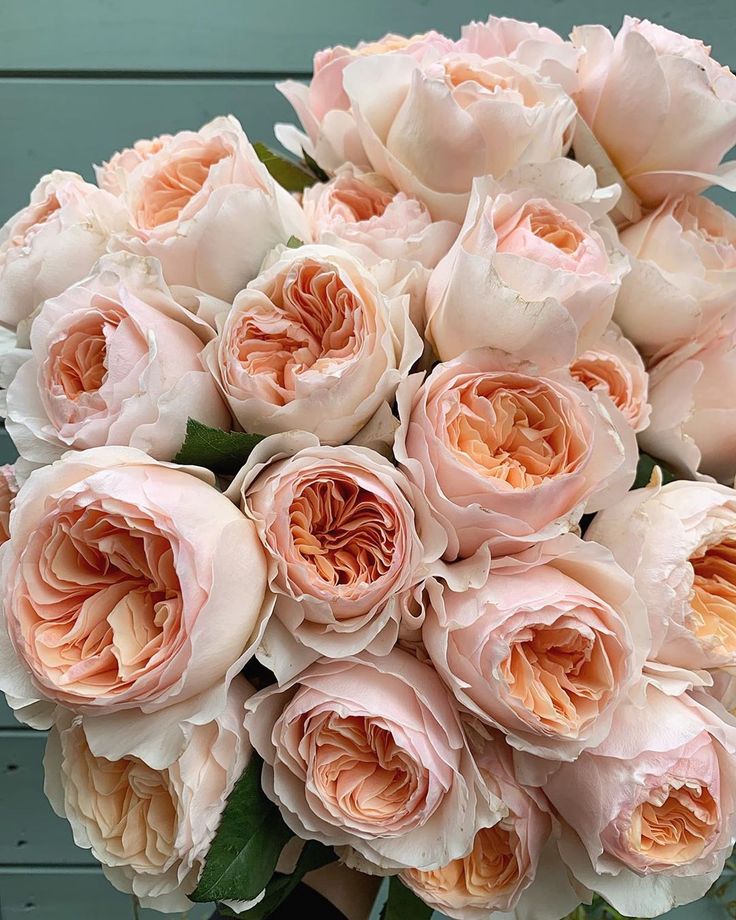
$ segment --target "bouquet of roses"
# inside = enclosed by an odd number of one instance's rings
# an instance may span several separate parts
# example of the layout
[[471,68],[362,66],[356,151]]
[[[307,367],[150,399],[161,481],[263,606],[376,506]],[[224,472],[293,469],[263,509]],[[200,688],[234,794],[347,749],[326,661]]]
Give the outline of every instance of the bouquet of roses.
[[700,194],[712,184],[736,191],[736,165],[720,162],[736,141],[736,78],[699,42],[629,17],[615,37],[602,25],[576,28],[568,41],[535,24],[493,18],[464,27],[457,41],[434,32],[319,52],[311,84],[282,83],[304,129],[279,124],[276,134],[295,159],[250,144],[234,117],[134,144],[97,168],[97,185],[60,170],[44,177],[0,236],[0,318],[5,330],[1,373],[6,426],[21,456],[3,475],[1,685],[19,720],[48,733],[46,794],[116,887],[165,912],[212,900],[225,912],[265,919],[310,872],[335,861],[355,872],[341,889],[349,912],[361,875],[391,876],[385,917],[412,920],[438,910],[458,920],[497,916],[556,920],[599,897],[623,914],[649,918],[702,896],[720,875],[736,835],[736,547],[736,218]]

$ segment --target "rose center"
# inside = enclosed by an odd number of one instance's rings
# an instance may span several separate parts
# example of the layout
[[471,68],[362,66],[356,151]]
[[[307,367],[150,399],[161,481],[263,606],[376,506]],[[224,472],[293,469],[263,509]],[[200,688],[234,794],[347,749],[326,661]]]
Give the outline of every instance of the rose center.
[[337,184],[331,192],[331,212],[336,216],[341,216],[349,222],[360,222],[382,216],[393,199],[392,195],[383,190],[362,182],[354,181],[349,183]]
[[658,790],[646,801],[637,807],[632,816],[629,832],[629,844],[637,851],[656,861],[669,865],[678,865],[691,862],[702,854],[715,833],[718,823],[718,808],[709,790],[697,784],[689,783],[675,788],[665,786]]
[[697,637],[704,642],[715,646],[719,652],[731,657],[736,656],[736,540],[727,539],[690,559],[694,574],[690,624]]

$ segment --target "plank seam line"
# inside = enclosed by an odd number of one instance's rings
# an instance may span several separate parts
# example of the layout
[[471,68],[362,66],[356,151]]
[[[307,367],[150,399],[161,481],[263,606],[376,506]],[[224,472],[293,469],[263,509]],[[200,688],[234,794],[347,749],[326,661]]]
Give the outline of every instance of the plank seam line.
[[50,79],[65,80],[134,80],[138,81],[155,80],[192,81],[253,80],[259,80],[310,79],[311,72],[297,71],[224,70],[220,71],[144,70],[69,70],[65,69],[27,70],[0,69],[0,79],[13,80],[46,80]]

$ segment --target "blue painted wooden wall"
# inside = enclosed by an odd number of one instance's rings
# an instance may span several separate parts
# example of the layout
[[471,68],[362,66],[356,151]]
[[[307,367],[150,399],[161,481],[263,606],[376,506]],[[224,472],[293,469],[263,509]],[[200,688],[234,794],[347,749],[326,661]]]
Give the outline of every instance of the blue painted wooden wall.
[[[601,22],[617,28],[624,13],[646,17],[711,43],[716,59],[736,69],[736,0],[499,0],[491,5],[485,0],[181,0],[0,0],[0,223],[23,204],[40,175],[55,167],[75,170],[92,179],[91,164],[140,137],[197,127],[216,115],[231,112],[239,117],[251,139],[272,142],[272,122],[291,119],[289,106],[271,86],[277,78],[306,76],[315,49],[337,43],[351,44],[392,31],[410,33],[433,27],[455,35],[461,23],[493,13],[537,20],[566,33],[574,23]],[[133,904],[108,886],[86,852],[75,848],[65,823],[54,817],[42,794],[42,736],[19,727],[5,708],[0,708],[0,915],[3,920],[69,920],[89,916],[115,920],[133,920]],[[3,432],[0,436],[0,461],[12,458]],[[706,917],[705,907],[696,907],[683,914],[693,919]]]

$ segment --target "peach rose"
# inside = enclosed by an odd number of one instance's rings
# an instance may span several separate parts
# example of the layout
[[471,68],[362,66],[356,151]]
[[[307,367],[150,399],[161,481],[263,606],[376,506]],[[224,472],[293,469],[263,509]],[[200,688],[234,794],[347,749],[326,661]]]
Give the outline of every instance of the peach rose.
[[647,614],[630,577],[603,548],[568,534],[511,557],[494,558],[486,584],[476,589],[455,592],[438,580],[428,582],[429,605],[421,636],[436,668],[461,705],[483,721],[505,732],[512,747],[549,760],[573,760],[583,750],[601,743],[608,733],[615,708],[640,676],[648,645]]
[[456,243],[433,272],[427,290],[427,336],[439,357],[446,361],[480,344],[498,348],[523,358],[566,364],[576,353],[600,337],[611,318],[622,278],[629,266],[606,212],[617,200],[616,189],[598,190],[594,171],[564,158],[536,166],[516,169],[500,182],[488,177],[475,180],[466,219]]
[[706,476],[724,482],[732,483],[736,474],[736,410],[732,397],[736,383],[736,305],[724,319],[713,323],[710,329],[693,339],[649,369],[651,416],[649,427],[640,436],[641,447],[686,477]]
[[[500,735],[489,737],[475,758],[486,784],[508,809],[508,814],[492,827],[482,828],[477,832],[470,853],[437,870],[407,870],[401,873],[401,880],[433,909],[457,920],[487,920],[491,912],[512,912],[534,880],[543,850],[552,830],[550,818],[542,795],[536,790],[521,785],[516,778],[511,750]],[[569,908],[577,906],[576,898]],[[554,920],[561,915],[557,910]]]
[[519,164],[544,162],[566,154],[577,109],[562,87],[548,81],[520,62],[506,58],[484,58],[477,54],[454,52],[442,56],[428,55],[421,61],[409,55],[373,56],[353,61],[344,70],[343,83],[364,149],[373,169],[390,180],[401,191],[424,202],[435,219],[463,220],[474,176],[490,175],[499,178]]
[[736,299],[736,217],[703,196],[687,195],[667,199],[654,212],[621,233],[621,241],[630,253],[631,272],[624,280],[616,305],[615,319],[644,355],[656,360],[670,353],[698,336],[723,314]]
[[[703,189],[713,183],[736,187],[736,169],[733,164],[718,164],[736,142],[736,76],[711,58],[709,46],[647,21],[626,16],[615,39],[604,25],[579,26],[572,31],[572,43],[582,51],[579,70],[580,89],[575,98],[581,115],[594,135],[594,141],[582,130],[575,137],[576,158],[607,168],[606,181],[612,181],[610,166],[647,207],[654,207],[670,196]],[[596,143],[604,149],[596,152]]]
[[271,686],[253,696],[246,705],[245,725],[255,749],[265,760],[262,777],[264,792],[279,808],[290,829],[303,838],[355,849],[361,867],[394,870],[405,868],[435,869],[469,853],[477,828],[494,824],[506,810],[485,788],[470,753],[454,705],[434,670],[397,649],[382,658],[367,654],[339,661],[321,661],[282,687]]
[[142,158],[130,171],[115,170],[123,187],[121,199],[127,207],[132,231],[118,236],[116,246],[159,259],[168,284],[186,285],[229,302],[257,274],[264,256],[274,245],[287,242],[291,235],[304,239],[307,227],[297,201],[274,181],[252,148],[237,119],[229,116],[215,119],[197,132],[183,131],[164,141],[156,152]]
[[405,295],[389,298],[382,293],[370,271],[352,255],[329,246],[309,245],[295,249],[283,248],[274,252],[258,277],[237,296],[230,311],[218,317],[218,338],[205,347],[204,358],[239,423],[248,431],[265,435],[302,428],[313,432],[325,443],[340,444],[356,434],[384,401],[392,401],[398,384],[422,352],[422,342],[410,322]]
[[30,203],[7,221],[0,231],[0,323],[14,328],[28,319],[43,301],[58,294],[87,275],[96,261],[107,249],[111,234],[124,230],[127,220],[125,209],[114,196],[86,182],[76,174],[57,170],[43,177],[31,193]]
[[422,57],[429,52],[439,53],[451,50],[455,44],[435,30],[409,37],[395,34],[388,34],[374,42],[361,42],[355,47],[336,46],[319,51],[314,55],[312,79],[308,85],[292,80],[277,82],[276,87],[286,98],[292,106],[303,127],[304,133],[290,125],[276,124],[276,136],[285,147],[298,157],[306,150],[327,172],[333,172],[346,162],[365,168],[369,165],[350,110],[350,102],[343,87],[343,73],[347,65],[357,58],[390,55],[398,53]]
[[62,712],[48,737],[45,759],[45,791],[56,813],[70,822],[76,845],[89,850],[101,862],[105,876],[119,890],[135,896],[143,907],[169,912],[187,911],[192,905],[187,896],[195,888],[227,798],[251,757],[251,747],[241,721],[244,705],[253,688],[240,676],[230,686],[225,709],[211,722],[187,724],[183,747],[170,762],[152,764],[133,749],[122,756],[110,757],[105,749],[99,749],[87,732],[86,719]]
[[163,134],[152,139],[141,139],[134,143],[133,147],[116,152],[111,157],[109,161],[103,162],[102,166],[95,166],[96,178],[99,186],[113,194],[118,195],[122,194],[125,189],[128,175],[139,165],[157,153],[173,140],[173,135]]
[[509,58],[520,62],[552,82],[560,85],[571,95],[577,88],[577,70],[579,53],[569,41],[565,41],[555,32],[534,22],[528,22],[490,15],[486,22],[474,21],[462,27],[460,41],[456,44],[459,50],[476,54],[484,58]]
[[560,854],[580,883],[603,896],[614,908],[629,917],[653,917],[703,896],[719,875],[736,839],[736,727],[721,706],[706,697],[670,696],[650,685],[642,702],[629,702],[618,708],[610,735],[596,750],[584,752],[576,762],[561,765],[543,789],[568,828],[560,843]]
[[655,483],[631,493],[616,504],[598,514],[586,532],[586,537],[609,548],[620,565],[634,577],[638,591],[647,606],[652,636],[651,658],[665,663],[686,668],[706,668],[736,665],[736,490],[712,483],[677,481],[662,487]]
[[154,714],[173,706],[173,718],[189,707],[205,720],[217,714],[230,680],[239,672],[258,636],[259,615],[268,610],[265,556],[253,524],[212,485],[214,477],[205,470],[161,464],[134,448],[109,447],[67,453],[61,460],[34,472],[19,491],[12,516],[10,541],[1,547],[5,618],[0,636],[0,676],[11,706],[38,726],[47,723],[50,707],[33,706],[45,700],[97,717],[111,716],[112,745],[117,744],[122,710],[134,710]]
[[199,357],[206,341],[214,336],[213,329],[179,304],[164,281],[157,261],[125,253],[104,255],[90,276],[55,298],[46,301],[34,321],[31,333],[32,357],[18,371],[7,392],[7,427],[22,457],[34,464],[50,463],[69,448],[78,449],[115,444],[140,448],[156,459],[167,460],[174,456],[184,440],[187,418],[191,416],[214,427],[229,429],[230,415],[209,372],[203,368]]
[[443,529],[435,522],[420,492],[386,459],[370,449],[349,445],[326,448],[305,431],[271,436],[256,447],[228,495],[241,498],[244,512],[253,519],[270,558],[269,583],[276,596],[274,614],[266,629],[258,655],[282,682],[322,655],[331,658],[343,658],[365,650],[386,655],[396,643],[400,622],[410,603],[412,590],[426,577],[430,564],[442,556],[446,540]]
[[602,393],[608,396],[636,433],[641,432],[648,426],[651,409],[648,402],[648,376],[641,357],[631,342],[621,334],[620,329],[612,322],[599,340],[577,356],[570,366],[571,374],[593,392]]
[[397,398],[401,420],[394,447],[396,458],[423,493],[448,535],[447,560],[470,556],[486,543],[494,553],[514,552],[572,529],[584,511],[598,510],[623,495],[633,482],[638,455],[632,429],[606,397],[591,393],[565,369],[545,371],[516,360],[504,352],[478,348],[450,362],[437,365],[423,384],[417,374],[400,386]]
[[0,544],[6,542],[10,537],[9,527],[10,513],[18,490],[18,486],[13,465],[6,464],[0,467]]

